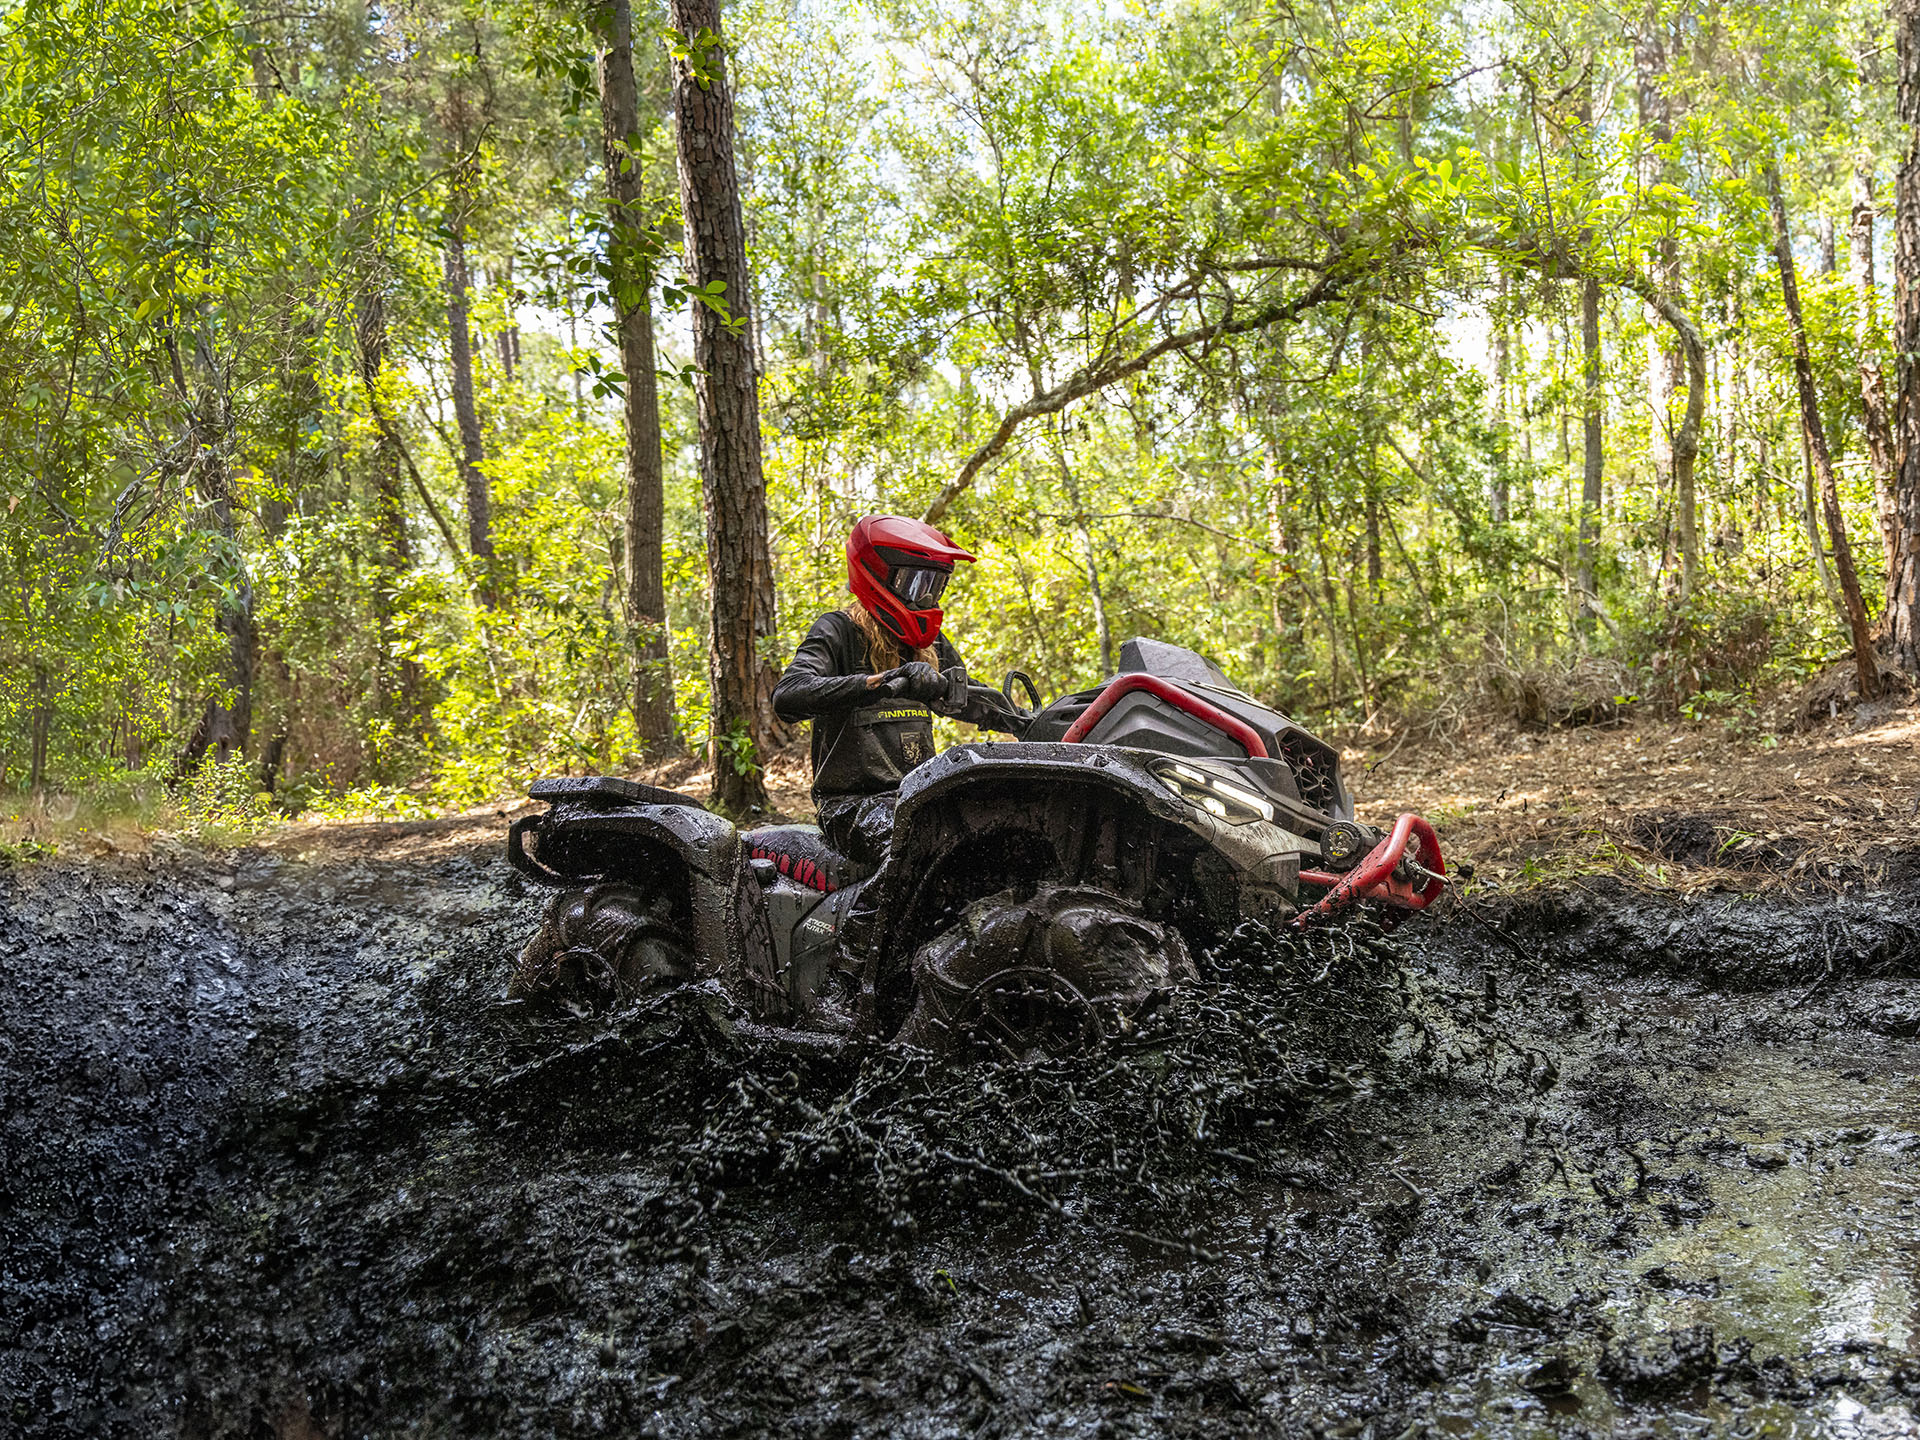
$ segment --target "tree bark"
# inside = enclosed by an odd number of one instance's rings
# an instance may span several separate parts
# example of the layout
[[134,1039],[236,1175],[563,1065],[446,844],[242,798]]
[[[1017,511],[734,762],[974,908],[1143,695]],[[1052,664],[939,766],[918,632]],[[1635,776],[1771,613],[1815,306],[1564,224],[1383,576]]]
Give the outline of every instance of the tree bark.
[[222,762],[246,751],[251,736],[253,683],[258,646],[252,585],[238,541],[233,489],[232,460],[234,437],[230,395],[205,333],[195,337],[191,382],[174,336],[168,336],[167,346],[176,388],[188,408],[188,422],[196,456],[192,466],[193,482],[232,558],[231,586],[216,604],[214,625],[227,642],[222,693],[210,697],[179,758],[178,773],[183,776],[198,769],[211,749]]
[[445,274],[452,376],[452,392],[460,441],[458,466],[467,502],[469,550],[482,574],[481,598],[489,607],[495,603],[490,491],[483,468],[485,455],[475,396],[471,342],[470,277],[466,248],[466,224],[471,205],[469,175],[464,161],[456,165],[447,216],[448,240],[445,252]]
[[1896,459],[1893,487],[1895,560],[1887,582],[1887,629],[1895,663],[1908,674],[1920,674],[1920,0],[1896,0],[1893,5],[1898,73],[1897,110],[1904,144],[1895,183],[1893,348],[1896,356],[1893,425]]
[[1891,578],[1896,560],[1896,516],[1893,487],[1895,463],[1892,434],[1887,411],[1885,378],[1880,363],[1881,337],[1878,324],[1875,267],[1873,172],[1871,158],[1863,152],[1855,161],[1849,231],[1851,276],[1855,295],[1855,333],[1864,436],[1875,486],[1876,510],[1881,531],[1886,572]]
[[1585,610],[1590,613],[1597,603],[1596,562],[1603,500],[1604,460],[1602,417],[1603,400],[1599,316],[1600,284],[1597,278],[1588,274],[1581,282],[1583,404],[1583,483],[1579,523],[1576,577]]
[[[1503,265],[1498,276],[1498,299],[1492,325],[1492,352],[1493,368],[1490,416],[1497,438],[1497,460],[1490,472],[1488,490],[1489,519],[1494,526],[1503,526],[1508,522],[1509,502],[1509,475],[1508,454],[1510,423],[1508,402],[1510,358],[1510,329],[1506,307],[1510,276]],[[1373,550],[1377,554],[1377,539]]]
[[709,665],[711,718],[709,745],[717,803],[738,816],[766,810],[762,765],[777,735],[770,706],[774,675],[764,648],[774,636],[775,607],[749,302],[751,294],[735,154],[733,106],[728,86],[718,0],[670,0],[669,19],[689,50],[673,61],[673,103],[688,270],[695,288],[719,286],[729,317],[696,299],[692,304],[696,396],[710,592]]
[[1851,633],[1860,695],[1869,699],[1879,695],[1880,684],[1871,636],[1837,494],[1837,485],[1823,427],[1802,316],[1782,190],[1777,169],[1770,161],[1765,175],[1773,232],[1775,256],[1794,343],[1794,368],[1802,425],[1818,480],[1822,507],[1832,549],[1833,564],[1842,593],[1844,617]]
[[675,743],[674,714],[663,573],[663,458],[651,300],[654,280],[640,211],[644,180],[640,156],[629,148],[639,129],[638,89],[633,62],[631,0],[603,0],[597,11],[603,159],[612,235],[613,290],[624,384],[626,495],[624,547],[626,617],[631,639],[631,704],[638,740],[648,750],[668,749]]
[[[370,467],[376,550],[375,620],[380,650],[377,678],[384,710],[396,711],[411,729],[421,720],[424,675],[417,660],[401,659],[396,673],[388,668],[394,633],[393,597],[414,565],[414,547],[407,529],[402,482],[402,458],[395,438],[384,426],[376,426],[377,436]],[[356,316],[362,373],[375,388],[386,363],[389,343],[384,290],[378,282],[370,282],[360,292]]]
[[[1672,402],[1682,368],[1682,351],[1657,329],[1648,334],[1646,364],[1650,411],[1650,453],[1657,475],[1673,482],[1680,557],[1680,589],[1683,600],[1692,594],[1698,558],[1697,523],[1692,464],[1681,464],[1680,443],[1672,413]],[[1653,146],[1670,145],[1673,139],[1672,102],[1663,87],[1668,62],[1658,5],[1649,5],[1634,42],[1637,101],[1642,126]],[[1679,259],[1676,238],[1671,233],[1659,236],[1649,250],[1650,278],[1655,289],[1670,294],[1678,290]],[[1669,162],[1650,148],[1642,154],[1639,179],[1645,189],[1668,179]]]

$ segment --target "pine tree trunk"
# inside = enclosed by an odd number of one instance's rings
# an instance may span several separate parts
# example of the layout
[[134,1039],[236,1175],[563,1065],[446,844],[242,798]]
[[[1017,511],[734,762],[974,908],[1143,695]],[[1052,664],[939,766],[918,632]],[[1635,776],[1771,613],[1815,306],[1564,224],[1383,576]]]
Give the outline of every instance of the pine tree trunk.
[[1897,109],[1904,142],[1895,181],[1893,346],[1896,358],[1893,427],[1896,461],[1893,484],[1894,556],[1887,587],[1887,627],[1895,663],[1908,674],[1920,674],[1920,0],[1896,0],[1893,5],[1898,71]]
[[[396,674],[387,669],[394,633],[393,597],[414,565],[414,550],[407,526],[402,491],[402,458],[393,436],[380,427],[369,467],[376,542],[375,620],[380,654],[377,678],[384,711],[397,712],[409,730],[422,718],[424,674],[417,660],[401,659]],[[360,292],[356,318],[362,365],[369,386],[377,388],[386,363],[389,344],[384,291],[378,282],[370,282]]]
[[1776,261],[1794,343],[1794,369],[1803,430],[1818,480],[1822,507],[1832,549],[1833,563],[1843,600],[1843,617],[1851,632],[1860,696],[1871,699],[1879,694],[1880,684],[1870,631],[1838,499],[1836,481],[1822,423],[1800,305],[1783,196],[1777,169],[1769,162],[1766,179]]
[[1490,415],[1498,440],[1497,460],[1490,473],[1488,493],[1489,519],[1494,526],[1507,524],[1509,507],[1509,480],[1508,447],[1510,434],[1508,400],[1510,357],[1510,332],[1506,306],[1509,284],[1507,272],[1503,267],[1499,274],[1499,302],[1493,321],[1492,349],[1493,369]]
[[669,19],[692,53],[673,61],[673,102],[688,269],[695,287],[719,285],[730,319],[695,300],[692,307],[698,422],[710,592],[709,671],[711,690],[710,750],[717,803],[737,816],[765,810],[767,804],[762,765],[776,735],[770,704],[774,675],[764,648],[773,638],[775,609],[760,435],[749,277],[734,147],[734,118],[722,43],[700,44],[722,31],[718,0],[670,0]]
[[475,394],[471,337],[470,296],[471,283],[466,248],[466,221],[470,205],[469,186],[471,181],[463,166],[456,169],[447,217],[449,237],[445,252],[445,278],[452,376],[452,393],[460,441],[458,465],[467,504],[469,548],[483,576],[482,601],[490,606],[495,603],[490,492],[482,466],[485,456]]
[[626,501],[624,544],[626,614],[632,646],[631,703],[638,740],[648,750],[670,749],[676,740],[663,573],[663,459],[651,301],[654,276],[643,242],[641,157],[628,149],[639,128],[638,89],[633,63],[631,0],[604,0],[596,12],[601,44],[599,68],[603,157],[613,232],[614,289],[622,368],[625,375]]
[[199,457],[193,469],[194,484],[236,564],[230,588],[216,606],[215,627],[225,640],[224,694],[210,697],[178,760],[178,774],[185,775],[198,769],[211,749],[221,762],[246,751],[251,737],[253,684],[258,646],[252,585],[239,545],[232,472],[234,439],[231,404],[226,381],[215,361],[210,339],[203,332],[194,339],[191,382],[176,342],[170,336],[168,346],[176,387],[189,405],[189,424]]
[[1893,440],[1887,412],[1885,379],[1880,362],[1881,337],[1878,324],[1875,267],[1873,176],[1870,159],[1863,154],[1855,164],[1849,232],[1851,272],[1855,295],[1855,333],[1864,435],[1875,486],[1876,510],[1881,530],[1886,573],[1891,577],[1895,562],[1896,521],[1893,488],[1894,464]]
[[1604,458],[1602,418],[1603,399],[1600,336],[1600,287],[1597,279],[1588,275],[1581,280],[1584,465],[1578,539],[1577,583],[1582,598],[1583,614],[1592,614],[1597,604],[1596,566],[1603,498]]
[[[1682,372],[1682,352],[1662,327],[1652,327],[1647,336],[1646,364],[1650,411],[1650,455],[1658,478],[1673,481],[1682,597],[1691,595],[1698,551],[1692,464],[1682,467],[1671,404]],[[1662,86],[1668,66],[1659,7],[1648,6],[1634,43],[1637,101],[1642,126],[1653,145],[1669,145],[1673,140],[1672,102]],[[1657,288],[1671,296],[1677,290],[1679,273],[1677,240],[1669,233],[1655,240],[1649,256],[1652,279]],[[1645,188],[1669,179],[1670,166],[1664,156],[1649,152],[1642,157],[1639,179]]]

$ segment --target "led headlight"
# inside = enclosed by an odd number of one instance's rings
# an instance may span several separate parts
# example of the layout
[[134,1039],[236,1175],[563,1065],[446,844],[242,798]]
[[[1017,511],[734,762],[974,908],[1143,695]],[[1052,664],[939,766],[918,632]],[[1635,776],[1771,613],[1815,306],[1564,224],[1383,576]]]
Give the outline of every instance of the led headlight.
[[1152,767],[1156,777],[1171,790],[1192,805],[1230,823],[1243,824],[1258,820],[1272,822],[1276,812],[1271,804],[1251,790],[1194,767],[1171,761],[1164,761]]

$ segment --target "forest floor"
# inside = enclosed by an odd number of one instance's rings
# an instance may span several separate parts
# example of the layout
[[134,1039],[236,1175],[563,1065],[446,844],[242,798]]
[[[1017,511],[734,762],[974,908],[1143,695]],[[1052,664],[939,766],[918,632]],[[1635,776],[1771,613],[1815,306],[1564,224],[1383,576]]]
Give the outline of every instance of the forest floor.
[[[1490,725],[1451,742],[1349,753],[1363,816],[1426,808],[1477,879],[1385,943],[1332,930],[1306,940],[1224,946],[1133,1043],[1096,1056],[1010,1067],[936,1065],[881,1045],[825,1054],[769,1043],[710,981],[611,1012],[537,1015],[503,991],[546,898],[501,862],[507,804],[425,820],[280,824],[237,847],[124,835],[0,870],[0,1434],[334,1440],[353,1435],[1227,1436],[1920,1435],[1920,1193],[1913,1182],[1920,1047],[1919,711],[1897,704],[1763,744],[1710,727],[1655,723],[1534,735]],[[781,759],[774,793],[804,814],[804,753]],[[698,792],[703,779],[687,761],[652,778]]]

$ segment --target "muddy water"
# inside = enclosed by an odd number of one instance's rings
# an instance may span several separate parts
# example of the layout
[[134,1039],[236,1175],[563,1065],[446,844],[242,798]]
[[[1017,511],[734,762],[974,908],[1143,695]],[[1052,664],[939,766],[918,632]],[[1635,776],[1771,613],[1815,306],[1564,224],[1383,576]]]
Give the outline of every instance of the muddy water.
[[0,884],[0,1433],[63,1435],[716,1434],[1913,1435],[1920,1387],[1920,998],[1912,889],[1813,905],[1580,894],[1459,917],[1333,967],[1226,955],[1171,1037],[1078,1071],[943,1075],[886,1053],[825,1059],[770,1051],[704,991],[614,1017],[537,1019],[499,1001],[515,944],[538,906],[486,851],[421,863],[180,857],[142,869],[24,868]]

